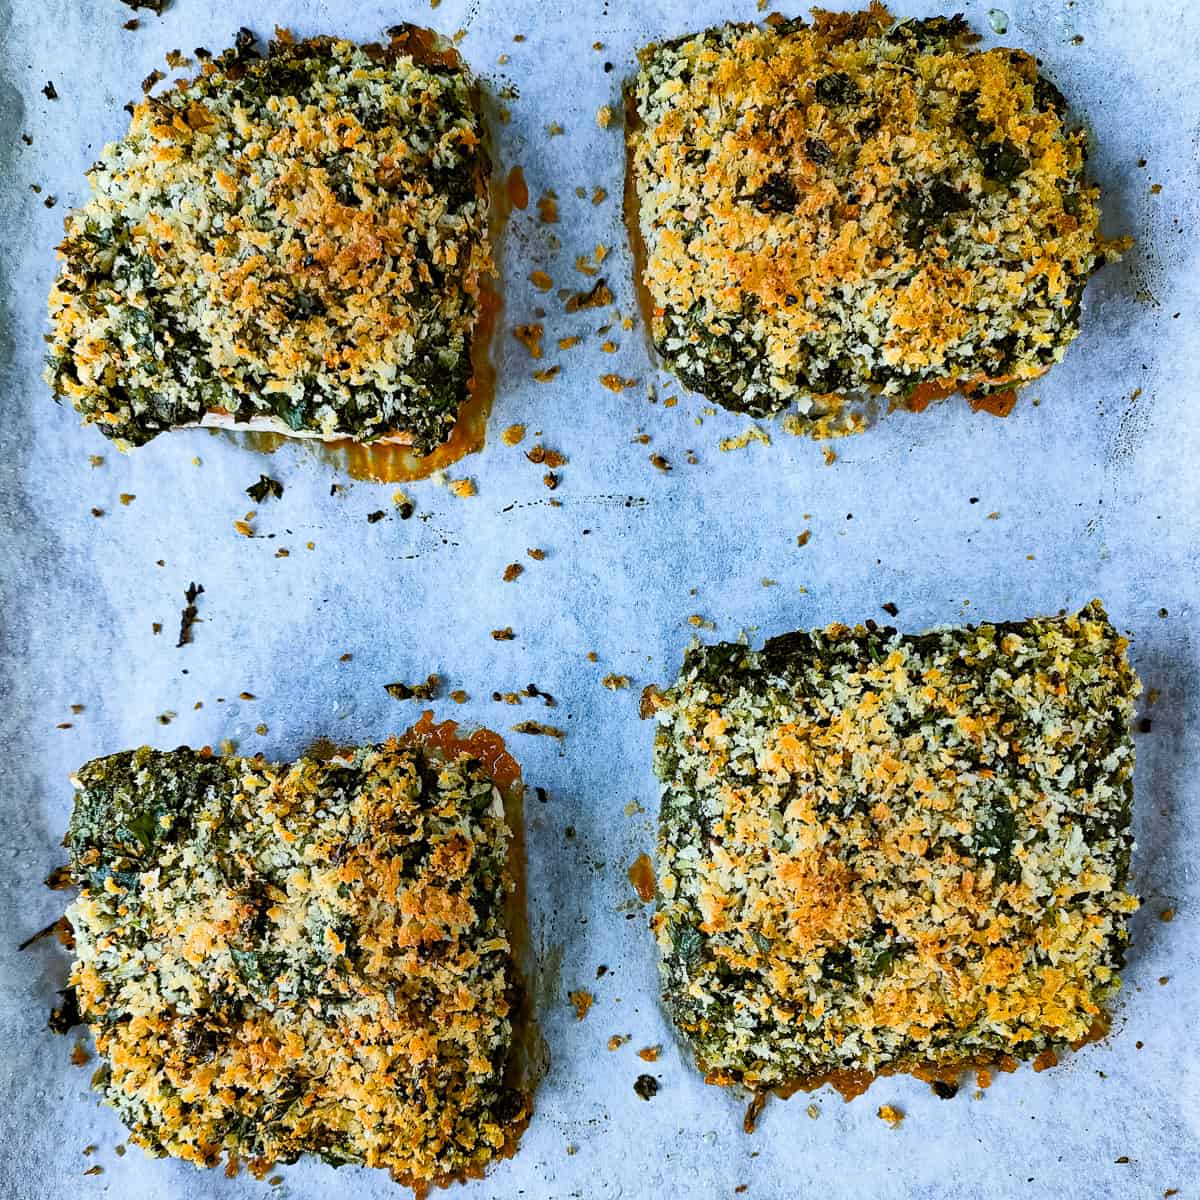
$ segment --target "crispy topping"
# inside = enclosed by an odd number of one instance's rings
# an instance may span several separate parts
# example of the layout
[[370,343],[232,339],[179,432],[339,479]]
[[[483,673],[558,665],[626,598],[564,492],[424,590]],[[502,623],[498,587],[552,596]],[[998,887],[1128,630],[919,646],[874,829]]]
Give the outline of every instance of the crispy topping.
[[503,914],[508,836],[497,786],[479,759],[392,742],[287,765],[146,748],[90,762],[81,769],[68,839],[73,877],[83,890],[68,912],[78,945],[71,981],[105,1067],[94,1082],[145,1149],[207,1166],[247,1159],[256,1173],[303,1153],[384,1168],[416,1187],[479,1171],[516,1137],[529,1111],[528,1099],[502,1082],[513,1039],[510,947]]
[[207,422],[243,423],[316,437],[404,437],[422,454],[448,439],[467,394],[481,279],[493,270],[487,236],[487,160],[471,76],[457,59],[414,57],[407,33],[382,52],[329,38],[274,42],[263,59],[243,45],[207,63],[196,80],[137,104],[125,139],[106,146],[90,175],[93,197],[66,220],[59,277],[50,294],[51,344],[45,378],[107,436],[138,445],[168,428]]
[[1072,617],[934,631],[917,637],[862,626],[785,635],[756,652],[739,643],[694,648],[657,712],[656,770],[663,782],[656,924],[669,1006],[707,1071],[757,1090],[841,1070],[867,1072],[1036,1055],[1086,1038],[1118,986],[1126,918],[1138,903],[1124,888],[1131,848],[1130,810],[1133,751],[1129,728],[1138,683],[1098,601]]
[[894,23],[880,4],[852,16],[817,12],[814,24],[728,25],[647,49],[629,99],[636,121],[631,143],[654,342],[685,383],[725,407],[764,416],[795,404],[819,432],[835,429],[847,399],[872,391],[918,406],[963,387],[994,411],[1011,408],[1012,386],[1037,377],[1060,358],[1078,331],[1080,297],[1088,275],[1116,250],[1098,238],[1098,190],[1083,182],[1085,135],[1064,125],[1065,101],[1027,53],[1011,49],[967,50],[973,39],[961,18]]

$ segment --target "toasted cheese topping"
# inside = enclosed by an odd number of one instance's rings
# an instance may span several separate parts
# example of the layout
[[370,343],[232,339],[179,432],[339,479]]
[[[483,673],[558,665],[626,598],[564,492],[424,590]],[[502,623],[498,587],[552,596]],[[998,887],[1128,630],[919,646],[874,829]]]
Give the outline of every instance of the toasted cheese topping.
[[454,54],[419,52],[413,30],[404,30],[387,49],[325,38],[274,42],[263,59],[242,45],[205,64],[199,78],[137,104],[125,139],[106,146],[90,175],[93,198],[66,218],[60,273],[48,300],[53,333],[45,377],[55,390],[109,437],[140,445],[166,429],[220,419],[262,423],[309,435],[370,440],[400,431],[422,454],[448,439],[468,390],[481,278],[492,270],[487,231],[487,160],[472,78]]
[[1138,904],[1125,887],[1130,852],[1133,749],[1128,729],[1138,682],[1098,601],[1072,617],[934,631],[919,637],[841,626],[774,639],[758,652],[736,643],[694,648],[657,713],[656,769],[663,783],[655,925],[668,1006],[712,1079],[764,1089],[848,1071],[906,1070],[1029,1056],[1087,1038],[1117,987],[1126,917]]
[[145,748],[89,762],[81,769],[68,839],[73,877],[83,890],[68,911],[78,955],[70,979],[105,1066],[95,1083],[146,1150],[208,1166],[246,1158],[257,1172],[304,1153],[385,1168],[416,1188],[475,1173],[514,1142],[529,1112],[529,1099],[503,1082],[512,1044],[513,974],[504,912],[508,834],[498,788],[477,759],[393,741],[327,762],[304,758],[290,765]]
[[833,14],[814,10],[815,24],[793,19],[768,28],[731,24],[645,50],[631,90],[631,148],[655,344],[686,385],[728,408],[764,416],[794,404],[825,432],[848,425],[847,399],[869,392],[922,405],[961,386],[975,399],[1040,376],[1077,334],[1082,287],[1108,249],[1098,238],[1098,190],[1083,182],[1085,135],[1064,125],[1065,99],[1037,70],[1036,59],[1020,50],[967,51],[973,39],[961,17],[895,23],[877,3],[867,13]]

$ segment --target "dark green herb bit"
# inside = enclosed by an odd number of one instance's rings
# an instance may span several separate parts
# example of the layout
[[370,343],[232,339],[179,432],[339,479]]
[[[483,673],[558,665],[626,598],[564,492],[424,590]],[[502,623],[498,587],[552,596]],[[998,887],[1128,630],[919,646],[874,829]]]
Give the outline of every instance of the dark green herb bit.
[[279,481],[262,473],[258,481],[245,489],[247,495],[257,503],[263,503],[269,496],[280,500],[284,492],[284,485]]

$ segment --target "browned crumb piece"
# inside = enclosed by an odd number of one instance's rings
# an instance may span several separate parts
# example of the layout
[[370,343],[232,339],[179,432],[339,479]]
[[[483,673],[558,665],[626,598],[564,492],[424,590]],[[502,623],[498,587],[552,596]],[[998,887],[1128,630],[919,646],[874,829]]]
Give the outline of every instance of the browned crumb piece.
[[647,1074],[640,1074],[634,1084],[635,1093],[643,1100],[649,1101],[658,1093],[660,1085],[654,1077]]
[[246,701],[252,701],[258,699],[255,695],[247,691],[243,691],[239,693],[239,699]]
[[476,484],[472,478],[463,478],[451,482],[448,486],[448,490],[454,495],[459,498],[467,498],[475,496],[477,492]]
[[424,683],[413,685],[397,682],[384,685],[386,692],[394,699],[400,701],[411,699],[431,699],[436,698],[440,684],[440,676],[436,673],[430,673]]
[[536,561],[541,561],[545,559],[545,551],[538,548],[527,548],[527,553],[528,557]]
[[613,109],[608,105],[603,105],[598,110],[596,116],[597,123],[601,129],[608,129],[613,119]]
[[166,77],[163,71],[156,69],[144,78],[141,84],[141,89],[144,94],[149,94],[158,83]]
[[902,1123],[904,1119],[904,1113],[897,1108],[891,1105],[882,1105],[877,1112],[877,1116],[888,1124],[893,1129],[898,1128]]
[[86,1065],[90,1060],[90,1055],[82,1042],[77,1041],[73,1047],[70,1057],[71,1064],[78,1067]]
[[286,558],[290,556],[290,551],[286,548],[281,548],[276,549],[274,557],[279,558]]
[[159,724],[165,726],[170,724],[177,714],[174,712],[169,710],[160,714],[156,718]]
[[569,314],[584,310],[598,308],[613,303],[613,295],[605,280],[601,277],[589,291],[575,293],[567,300],[566,309]]
[[807,1107],[806,1112],[810,1119],[818,1119],[820,1115],[820,1107],[815,1103],[810,1103]]
[[497,641],[510,641],[516,638],[511,626],[500,629],[495,629],[491,631],[491,637]]
[[541,344],[545,328],[539,323],[530,323],[515,326],[512,331],[514,338],[524,345],[534,359],[540,359],[543,353]]
[[508,565],[505,569],[502,577],[504,582],[512,582],[523,572],[524,568],[520,563],[514,562]]
[[825,465],[832,465],[837,459],[837,453],[830,447],[825,447],[823,450],[823,457]]
[[570,336],[559,339],[557,345],[560,350],[564,350],[572,348],[581,342],[580,336]]
[[73,724],[70,722],[61,722],[56,725],[56,728],[61,729],[69,729],[73,728]]
[[545,383],[552,381],[561,371],[561,367],[556,364],[547,368],[539,370],[533,372],[533,378],[536,382]]
[[653,1063],[659,1059],[662,1049],[661,1045],[655,1045],[643,1048],[638,1051],[638,1057],[644,1061]]
[[185,67],[190,66],[192,60],[187,57],[177,48],[167,52],[165,59],[168,65],[173,69],[179,69]]
[[90,510],[92,516],[96,518],[102,518],[105,514],[104,510],[98,507],[92,507]]
[[628,688],[630,684],[630,680],[628,676],[610,673],[602,679],[602,685],[607,689],[613,691]]
[[[543,477],[543,482],[548,489],[553,490],[557,488],[559,481],[559,476],[552,472],[547,472]],[[553,501],[550,503],[558,503]]]
[[1159,917],[1160,921],[1168,923],[1174,920],[1175,912],[1174,907],[1168,907],[1159,912]]
[[553,286],[553,281],[549,275],[540,270],[536,270],[530,273],[529,279],[538,290],[543,291],[549,291]]
[[594,663],[598,661],[598,655],[594,650],[588,652],[586,656],[589,661]]
[[898,606],[892,602],[888,602],[881,605],[881,609],[893,617],[897,616],[899,611]]
[[237,520],[233,523],[236,531],[241,535],[245,537],[250,538],[254,536],[254,531],[251,525],[246,520]]
[[631,1035],[614,1034],[608,1039],[607,1048],[611,1053],[617,1050],[631,1039]]
[[449,693],[451,699],[458,704],[463,704],[469,700],[469,695],[465,690],[459,689],[455,689]]
[[72,713],[77,715],[85,710],[85,706],[82,704],[76,704],[74,703],[69,706]]
[[565,731],[556,727],[531,720],[526,720],[515,725],[511,728],[515,732],[531,735],[541,735],[553,737],[560,740],[565,739],[566,735]]
[[1053,1067],[1058,1064],[1058,1057],[1053,1049],[1046,1049],[1041,1052],[1033,1059],[1032,1066],[1033,1070],[1038,1073]]
[[506,446],[514,446],[518,444],[523,440],[525,433],[525,426],[522,424],[513,424],[508,427],[502,432],[501,439]]
[[649,684],[643,689],[639,706],[639,715],[642,720],[650,719],[665,702],[658,686],[654,684]]
[[161,634],[163,626],[161,622],[152,622],[152,633],[156,636]]
[[265,723],[259,723],[255,728],[255,733],[260,736],[264,736],[269,732],[268,727]]
[[636,385],[637,380],[624,378],[616,374],[606,374],[599,377],[602,384],[605,388],[617,394]]
[[536,465],[544,465],[551,469],[558,469],[567,463],[567,457],[557,450],[549,449],[538,443],[526,453],[527,459]]
[[671,466],[668,460],[660,454],[653,453],[649,456],[649,460],[653,466],[661,472],[668,473],[671,471]]
[[797,547],[803,547],[809,542],[811,535],[811,530],[806,529],[797,536]]
[[537,199],[537,207],[540,220],[544,223],[557,223],[559,218],[556,193],[552,190],[548,190]]
[[100,1176],[103,1172],[103,1167],[97,1163],[83,1172],[83,1176]]
[[569,992],[569,998],[575,1010],[576,1019],[582,1021],[587,1015],[594,1001],[594,996],[588,991],[584,989]]
[[608,194],[606,190],[602,187],[597,186],[594,190],[591,199],[592,205],[599,205],[606,199]]

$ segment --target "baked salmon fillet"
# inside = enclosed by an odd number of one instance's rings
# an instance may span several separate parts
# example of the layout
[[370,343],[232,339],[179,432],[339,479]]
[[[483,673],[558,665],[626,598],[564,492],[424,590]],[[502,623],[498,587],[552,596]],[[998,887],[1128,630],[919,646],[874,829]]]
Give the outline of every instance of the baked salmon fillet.
[[1127,917],[1139,904],[1126,887],[1130,859],[1133,753],[1130,725],[1138,682],[1126,658],[1126,644],[1095,601],[1076,615],[941,629],[913,637],[887,628],[836,626],[774,638],[757,651],[739,643],[692,648],[676,683],[659,700],[655,764],[662,785],[655,927],[667,1006],[711,1082],[784,1092],[829,1082],[854,1093],[878,1073],[906,1072],[950,1080],[965,1066],[1049,1065],[1058,1049],[1097,1037],[1119,980]]
[[82,891],[66,912],[75,946],[70,995],[103,1063],[93,1083],[146,1151],[206,1166],[244,1162],[258,1175],[301,1154],[383,1168],[416,1190],[481,1173],[492,1160],[512,1152],[532,1110],[530,1096],[512,1077],[518,987],[507,915],[513,887],[502,788],[510,785],[482,757],[417,740],[393,741],[285,765],[190,750],[140,749],[90,761],[79,770],[69,832],[70,876]]
[[1091,274],[1121,247],[1099,236],[1099,192],[1084,179],[1085,134],[1067,124],[1065,99],[1027,52],[1005,48],[980,51],[962,16],[895,22],[878,3],[865,13],[837,14],[814,10],[814,19],[726,25],[645,49],[627,92],[634,237],[640,243],[644,296],[657,352],[685,385],[726,408],[764,417],[787,409],[798,432],[847,432],[863,425],[861,398],[875,395],[916,410],[959,389],[979,407],[1005,416],[1017,387],[1043,374],[1078,334],[1083,287]]
[[169,429],[198,425],[274,431],[295,436],[403,443],[424,455],[448,439],[473,385],[473,354],[483,282],[493,269],[487,225],[489,168],[475,82],[455,51],[425,30],[400,25],[387,45],[360,45],[324,37],[297,42],[281,34],[260,57],[248,32],[228,51],[205,62],[197,78],[136,104],[126,137],[107,146],[89,173],[92,197],[66,218],[58,278],[48,298],[52,332],[45,376],[55,392],[111,438],[136,446]]

